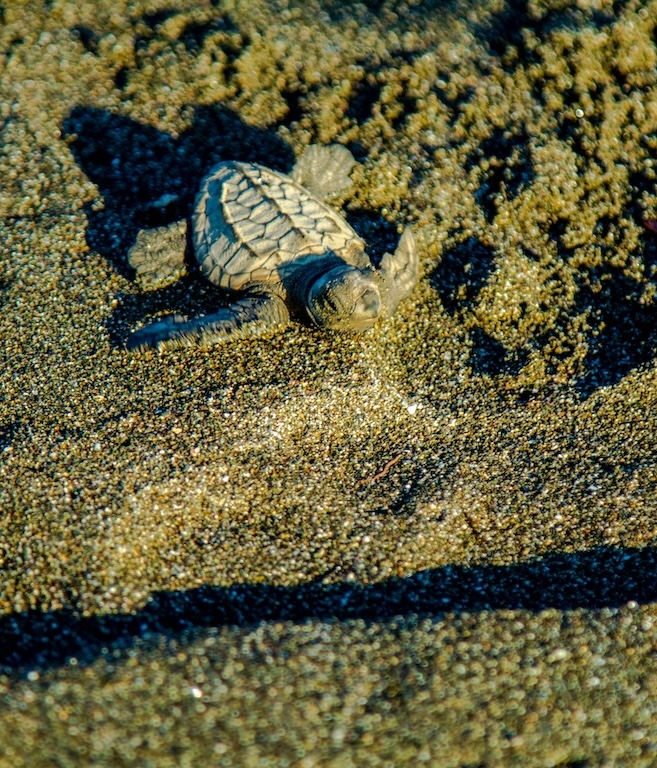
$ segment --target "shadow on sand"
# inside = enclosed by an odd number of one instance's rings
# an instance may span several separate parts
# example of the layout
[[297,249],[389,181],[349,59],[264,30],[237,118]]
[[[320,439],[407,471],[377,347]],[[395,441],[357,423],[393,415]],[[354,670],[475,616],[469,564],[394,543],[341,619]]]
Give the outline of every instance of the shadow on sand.
[[[633,370],[653,360],[657,346],[657,306],[644,300],[645,285],[623,274],[621,270],[610,267],[603,271],[584,272],[578,281],[571,312],[572,316],[587,316],[590,329],[587,333],[587,351],[582,374],[574,385],[584,400],[600,388],[615,385]],[[471,237],[442,254],[441,260],[429,278],[448,314],[459,317],[474,310],[480,293],[495,270],[495,252],[475,237]],[[509,349],[476,325],[469,333],[471,344],[470,363],[474,372],[483,375],[517,375],[528,360],[531,347],[544,345],[554,332],[549,329],[522,349]],[[651,240],[655,235],[644,234],[647,269],[651,267],[651,254],[655,247]]]
[[642,605],[657,600],[657,548],[649,547],[638,549],[602,547],[587,551],[555,554],[524,563],[505,566],[447,566],[373,584],[312,582],[290,587],[261,584],[239,584],[227,587],[205,586],[191,590],[155,592],[147,605],[137,613],[82,617],[69,610],[13,614],[0,618],[0,669],[19,674],[29,669],[55,667],[75,656],[79,664],[88,664],[108,650],[126,650],[140,638],[157,634],[171,637],[188,630],[227,626],[247,627],[266,621],[341,621],[359,619],[372,622],[407,616],[439,617],[448,612],[477,612],[500,609],[538,611],[550,608],[562,610],[616,608],[632,601]]

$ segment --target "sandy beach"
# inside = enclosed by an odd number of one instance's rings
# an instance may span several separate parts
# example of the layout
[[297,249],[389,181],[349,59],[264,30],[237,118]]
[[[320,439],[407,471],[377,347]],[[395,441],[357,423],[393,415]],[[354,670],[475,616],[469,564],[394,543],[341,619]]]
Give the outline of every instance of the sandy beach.
[[[224,0],[6,1],[0,11],[0,766],[437,766],[441,768],[649,766],[657,764],[657,364],[657,2],[532,0],[368,2]],[[271,338],[163,352],[126,350],[128,334],[161,314],[206,314],[231,300],[192,269],[179,281],[150,292],[137,282],[126,257],[139,231],[189,216],[200,180],[218,160],[241,159],[288,173],[307,144],[344,144],[356,156],[352,188],[331,201],[367,243],[375,265],[410,224],[420,249],[421,282],[393,316],[362,335],[325,334],[299,322]]]

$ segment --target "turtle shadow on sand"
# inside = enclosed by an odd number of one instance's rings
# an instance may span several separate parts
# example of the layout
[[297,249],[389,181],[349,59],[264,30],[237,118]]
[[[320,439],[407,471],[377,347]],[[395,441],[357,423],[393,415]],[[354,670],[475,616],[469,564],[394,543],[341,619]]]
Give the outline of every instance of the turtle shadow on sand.
[[273,132],[250,126],[225,107],[196,107],[190,127],[175,138],[165,132],[127,117],[96,108],[78,106],[73,109],[64,121],[63,133],[76,160],[86,175],[98,188],[103,200],[102,209],[93,203],[87,205],[88,220],[87,239],[89,247],[103,255],[124,275],[130,274],[125,255],[134,242],[138,231],[143,228],[166,225],[189,214],[201,179],[217,161],[234,158],[266,165],[286,173],[294,164],[294,155],[290,147]]
[[573,553],[559,552],[512,565],[450,565],[370,584],[343,581],[327,583],[324,576],[303,584],[290,586],[244,583],[223,587],[207,585],[191,589],[154,592],[149,602],[136,613],[81,616],[69,608],[45,612],[29,611],[0,617],[0,667],[5,673],[23,675],[27,670],[57,668],[74,657],[78,665],[89,665],[102,656],[126,652],[137,642],[148,644],[147,637],[158,647],[158,638],[180,639],[183,633],[226,626],[247,628],[265,622],[350,621],[417,621],[419,616],[439,620],[447,613],[475,613],[494,610],[519,610],[537,612],[551,608],[562,611],[616,609],[632,601],[641,606],[657,600],[657,551],[654,547],[632,548],[603,546]]

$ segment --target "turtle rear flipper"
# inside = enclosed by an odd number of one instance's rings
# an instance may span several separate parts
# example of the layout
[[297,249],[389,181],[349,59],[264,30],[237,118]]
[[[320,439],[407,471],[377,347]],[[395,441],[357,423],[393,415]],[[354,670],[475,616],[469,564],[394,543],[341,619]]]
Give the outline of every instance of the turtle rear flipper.
[[323,199],[350,187],[352,183],[350,174],[357,161],[346,147],[338,144],[328,146],[314,145],[308,146],[300,157],[291,174],[291,178],[318,197]]
[[279,330],[288,325],[290,318],[288,310],[282,298],[276,294],[268,291],[247,294],[241,299],[213,314],[186,320],[178,315],[172,315],[150,324],[130,335],[127,341],[127,348],[131,350],[146,348],[169,349],[186,346],[207,346],[227,340],[253,338]]
[[146,290],[152,290],[164,287],[177,280],[186,273],[185,254],[187,243],[187,221],[184,219],[165,226],[153,229],[145,229],[140,231],[133,246],[128,253],[128,262],[135,271],[136,278],[142,288]]
[[385,304],[387,316],[392,316],[399,302],[411,294],[417,282],[419,266],[418,261],[418,252],[416,243],[410,227],[406,227],[400,238],[397,248],[393,254],[386,253],[382,259],[379,271],[383,284],[383,299]]

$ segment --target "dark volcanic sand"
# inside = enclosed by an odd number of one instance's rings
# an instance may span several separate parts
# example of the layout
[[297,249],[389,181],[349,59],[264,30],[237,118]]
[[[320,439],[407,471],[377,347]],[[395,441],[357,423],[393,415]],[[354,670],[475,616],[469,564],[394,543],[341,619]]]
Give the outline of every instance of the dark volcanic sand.
[[[657,3],[593,1],[377,2],[5,1],[0,4],[0,357],[0,622],[0,765],[304,766],[649,766],[657,763],[657,562],[655,516],[657,509],[657,255],[655,169],[657,142]],[[218,158],[240,158],[287,171],[307,143],[345,143],[359,159],[353,190],[338,202],[378,259],[410,222],[420,245],[423,280],[394,318],[362,337],[326,336],[300,325],[277,337],[201,350],[132,354],[124,348],[127,333],[158,313],[203,313],[226,299],[195,276],[148,294],[134,282],[124,258],[138,231],[188,214],[199,179]]]

